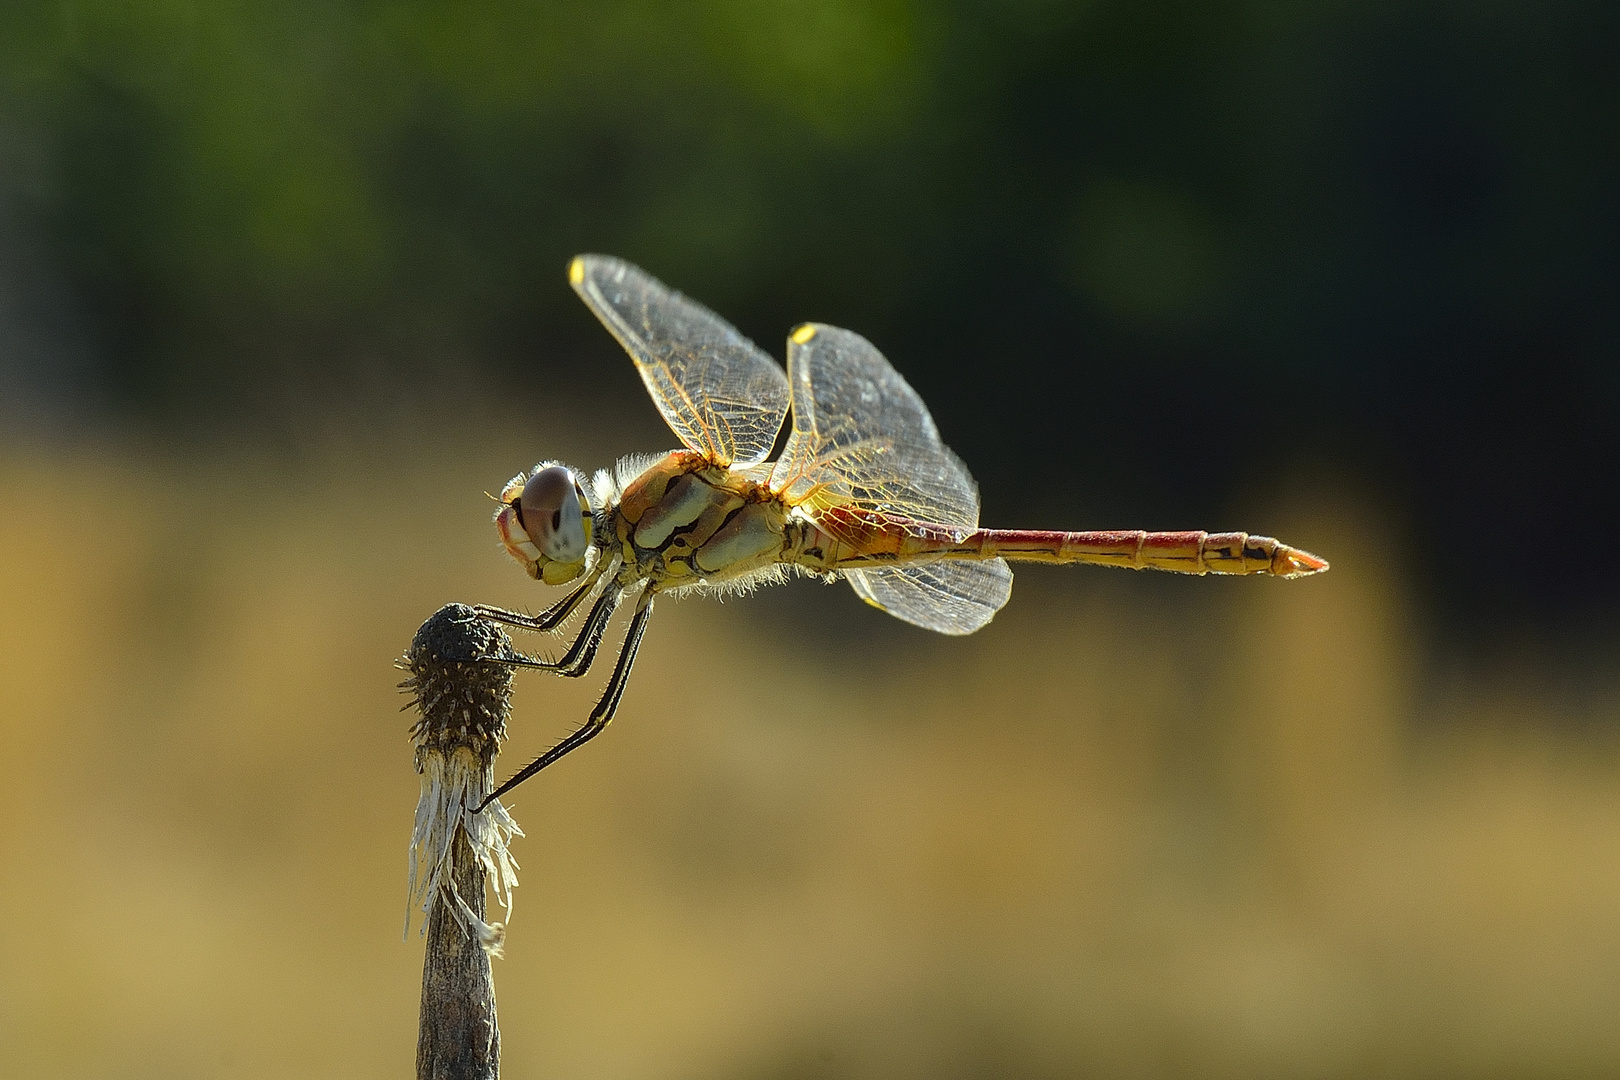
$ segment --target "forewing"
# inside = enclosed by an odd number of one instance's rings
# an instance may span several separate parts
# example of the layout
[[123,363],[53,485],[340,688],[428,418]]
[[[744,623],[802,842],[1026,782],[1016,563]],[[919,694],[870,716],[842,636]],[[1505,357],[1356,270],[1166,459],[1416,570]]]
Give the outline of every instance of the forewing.
[[846,506],[894,520],[901,528],[908,521],[956,528],[964,535],[977,527],[979,508],[977,488],[965,465],[943,443],[923,401],[875,347],[855,332],[818,324],[806,324],[794,332],[788,345],[788,372],[792,389],[793,427],[781,460],[774,467],[770,487],[811,514],[835,506]]
[[903,620],[926,629],[952,635],[970,634],[987,624],[1010,597],[1012,573],[1004,559],[982,561],[944,561],[915,565],[850,571],[846,574],[857,594],[867,602]]
[[655,404],[684,445],[720,465],[753,465],[766,459],[782,426],[790,396],[787,379],[777,362],[712,311],[667,286],[632,264],[610,256],[581,255],[570,266],[570,282],[581,297],[632,357]]

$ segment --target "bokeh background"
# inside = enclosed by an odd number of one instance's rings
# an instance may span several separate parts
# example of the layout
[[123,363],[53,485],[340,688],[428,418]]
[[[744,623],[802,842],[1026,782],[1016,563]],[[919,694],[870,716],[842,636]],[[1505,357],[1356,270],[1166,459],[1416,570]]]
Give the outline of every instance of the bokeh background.
[[[811,581],[734,602],[662,604],[613,732],[515,795],[523,884],[497,983],[511,1075],[738,1080],[905,1077],[1608,1077],[1620,1068],[1620,576],[1607,571],[1620,530],[1620,6],[1595,0],[1449,2],[721,2],[10,0],[0,12],[0,736],[0,1075],[23,1077],[402,1076],[413,1061],[420,939],[399,940],[415,779],[392,665],[421,619],[449,600],[537,607],[549,598],[497,550],[484,493],[542,457],[590,466],[672,445],[625,358],[565,285],[566,259],[587,249],[626,256],[721,311],[772,351],[804,319],[854,327],[886,349],[981,481],[986,521],[1005,526],[1250,529],[1323,553],[1334,571],[1298,584],[1028,568],[999,619],[967,640],[930,637]],[[580,721],[601,682],[521,679],[508,772]]]

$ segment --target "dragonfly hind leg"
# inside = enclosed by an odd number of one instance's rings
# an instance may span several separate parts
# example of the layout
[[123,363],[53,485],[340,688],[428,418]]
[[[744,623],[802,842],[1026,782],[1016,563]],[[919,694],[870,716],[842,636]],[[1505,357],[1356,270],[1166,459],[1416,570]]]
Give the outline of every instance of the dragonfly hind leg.
[[[480,812],[492,801],[596,736],[608,725],[616,712],[642,639],[653,604],[653,594],[648,590],[639,599],[607,688],[585,724],[562,740],[501,785],[477,806],[473,812]],[[600,640],[601,633],[599,629],[595,637]]]

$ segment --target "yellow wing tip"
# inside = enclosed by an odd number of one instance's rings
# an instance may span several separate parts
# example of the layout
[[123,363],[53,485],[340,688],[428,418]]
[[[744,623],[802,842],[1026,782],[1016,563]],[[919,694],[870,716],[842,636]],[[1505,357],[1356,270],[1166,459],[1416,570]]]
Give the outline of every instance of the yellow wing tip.
[[809,342],[817,333],[816,325],[807,323],[798,327],[792,332],[790,340],[795,344],[803,345]]
[[583,256],[575,256],[569,264],[568,275],[571,286],[578,286],[583,282],[585,274]]

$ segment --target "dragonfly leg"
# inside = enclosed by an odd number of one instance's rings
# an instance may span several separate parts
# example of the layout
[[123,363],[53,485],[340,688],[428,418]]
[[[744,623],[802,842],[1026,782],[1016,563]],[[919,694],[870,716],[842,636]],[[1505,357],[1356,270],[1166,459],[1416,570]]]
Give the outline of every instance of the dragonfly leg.
[[612,675],[606,690],[585,724],[522,769],[483,800],[473,812],[480,812],[492,801],[599,734],[613,718],[623,693],[652,609],[653,594],[649,591],[643,594],[638,602]]
[[538,615],[530,615],[487,605],[475,605],[478,616],[500,623],[526,630],[541,632],[553,630],[567,619],[589,595],[601,576],[601,569],[587,576],[583,583],[568,595]]
[[515,652],[504,655],[492,655],[481,658],[489,662],[506,664],[517,667],[549,671],[567,677],[580,677],[588,671],[597,652],[612,614],[624,595],[616,588],[609,588],[594,604],[582,628],[562,658],[555,661],[546,661]]

